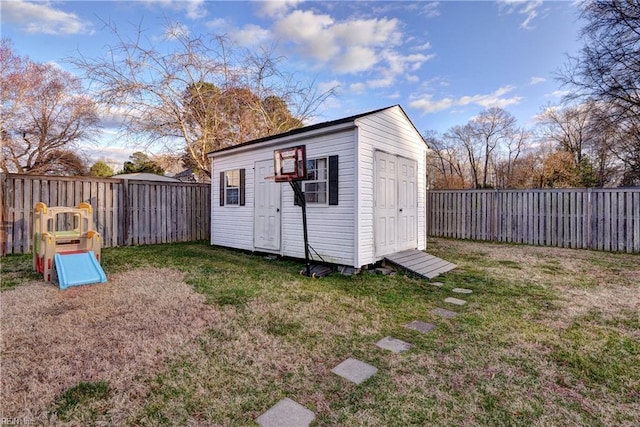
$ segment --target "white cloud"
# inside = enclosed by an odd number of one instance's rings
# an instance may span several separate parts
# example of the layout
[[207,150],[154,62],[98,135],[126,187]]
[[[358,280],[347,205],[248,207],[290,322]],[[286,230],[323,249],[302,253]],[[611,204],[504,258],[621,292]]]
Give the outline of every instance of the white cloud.
[[[350,19],[337,22],[332,16],[325,14],[319,14],[309,10],[294,10],[279,19],[274,26],[274,36],[292,44],[296,52],[302,56],[316,61],[318,66],[328,66],[336,73],[357,73],[371,71],[385,61],[384,68],[390,69],[393,64],[385,60],[386,52],[391,51],[402,43],[402,34],[400,30],[400,22],[396,19],[381,18],[377,19]],[[422,61],[424,56],[410,56],[405,58],[403,64],[412,64]],[[394,74],[405,71],[396,67]]]
[[427,42],[421,45],[412,47],[412,50],[416,50],[421,51],[431,49],[431,47],[432,47],[430,42]]
[[568,95],[569,95],[570,91],[568,90],[557,90],[550,93],[543,95],[547,98],[562,98]]
[[539,14],[538,10],[543,5],[543,0],[500,0],[500,9],[508,14],[514,13],[514,12],[525,16],[524,20],[520,23],[520,28],[525,29],[534,29],[532,22]]
[[354,83],[349,86],[349,91],[356,94],[361,94],[365,92],[366,88],[366,84],[361,82],[356,82],[358,83]]
[[173,23],[168,27],[166,32],[165,37],[170,40],[174,40],[186,37],[188,36],[190,32],[189,28],[185,25],[180,23]]
[[341,73],[354,73],[367,70],[378,62],[378,59],[375,52],[372,48],[360,46],[353,46],[346,50],[343,55],[336,58],[334,62],[334,66],[337,71]]
[[253,45],[258,44],[270,38],[270,32],[264,29],[257,25],[250,24],[240,29],[235,29],[229,32],[229,37],[238,43],[243,46],[249,46]]
[[432,113],[448,109],[454,107],[464,107],[472,104],[487,108],[497,107],[502,108],[520,103],[523,98],[518,96],[506,97],[504,96],[511,92],[516,88],[513,86],[509,85],[500,88],[489,94],[481,94],[461,97],[456,99],[449,98],[445,98],[438,100],[433,100],[433,95],[429,94],[425,95],[413,100],[409,103],[410,107],[421,110],[425,113]]
[[532,77],[530,81],[530,85],[536,85],[542,83],[546,81],[546,79],[547,78],[534,76],[535,77]]
[[260,13],[265,16],[272,17],[279,17],[283,16],[290,10],[298,5],[302,0],[269,0],[261,2],[261,6]]
[[369,80],[367,83],[368,87],[375,89],[380,88],[389,87],[393,85],[394,81],[394,80],[393,76],[388,76],[382,78]]
[[90,24],[82,20],[75,13],[68,13],[53,7],[50,2],[44,2],[34,3],[21,0],[13,1],[2,1],[2,22],[11,23],[19,25],[23,31],[34,34],[38,33],[56,35],[93,34]]
[[324,62],[330,60],[341,50],[336,43],[335,36],[329,29],[334,22],[332,18],[328,15],[318,15],[311,11],[304,11],[296,10],[291,13],[277,22],[274,29],[277,36],[296,44],[300,54],[310,57],[316,60]]
[[216,31],[225,32],[230,26],[230,25],[225,19],[221,18],[216,18],[216,19],[206,22],[205,25],[208,28]]
[[185,11],[188,18],[194,20],[202,18],[208,14],[205,8],[204,9],[205,0],[143,0],[147,5],[152,6],[159,5],[163,7],[178,11]]
[[439,8],[440,2],[436,1],[432,1],[434,2],[428,2],[424,4],[421,11],[420,10],[420,15],[423,15],[429,17],[435,17],[440,16]]
[[341,87],[341,83],[337,80],[331,80],[333,81],[320,82],[318,85],[318,89],[320,93],[325,93],[332,90],[336,90],[340,88]]

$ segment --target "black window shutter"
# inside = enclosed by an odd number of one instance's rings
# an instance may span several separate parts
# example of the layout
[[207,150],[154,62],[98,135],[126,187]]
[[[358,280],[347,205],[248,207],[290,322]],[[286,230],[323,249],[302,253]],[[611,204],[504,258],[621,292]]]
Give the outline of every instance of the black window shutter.
[[245,203],[245,169],[243,168],[239,170],[240,180],[239,186],[240,184],[239,195],[239,205],[244,207]]
[[224,206],[224,197],[225,199],[224,190],[225,186],[224,179],[225,181],[225,176],[224,172],[220,172],[220,179],[219,190],[220,188],[219,195],[219,202],[220,206]]
[[328,172],[329,184],[329,193],[328,195],[329,205],[338,205],[338,194],[339,196],[338,187],[338,156],[336,155],[334,156],[329,156],[329,168]]

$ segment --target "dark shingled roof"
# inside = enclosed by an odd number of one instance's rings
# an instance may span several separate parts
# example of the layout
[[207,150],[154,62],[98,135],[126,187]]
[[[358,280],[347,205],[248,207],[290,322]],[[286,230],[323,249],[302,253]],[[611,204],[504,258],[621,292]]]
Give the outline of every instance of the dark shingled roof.
[[[399,104],[390,106],[367,112],[352,116],[330,121],[320,123],[290,130],[286,132],[274,135],[264,137],[252,140],[246,142],[231,146],[212,151],[208,154],[218,153],[250,145],[257,144],[276,139],[321,129],[354,121],[359,118],[363,117],[383,111],[398,106],[403,113],[412,125],[413,124]],[[420,133],[416,128],[416,131],[419,135]]]

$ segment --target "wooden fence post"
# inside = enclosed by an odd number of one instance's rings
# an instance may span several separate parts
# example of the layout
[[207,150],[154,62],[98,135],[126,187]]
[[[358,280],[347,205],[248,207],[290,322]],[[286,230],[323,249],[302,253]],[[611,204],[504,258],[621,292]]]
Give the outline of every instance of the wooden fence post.
[[130,216],[129,189],[129,183],[128,179],[123,179],[121,184],[123,203],[123,214],[121,218],[122,223],[123,237],[123,246],[128,246],[130,243]]
[[586,239],[587,239],[586,245],[587,249],[594,249],[593,240],[592,242],[593,231],[592,227],[596,220],[593,218],[592,197],[592,189],[587,187],[586,192],[586,216],[585,221],[587,233]]
[[7,252],[7,216],[6,212],[7,208],[6,195],[7,177],[5,173],[1,173],[0,176],[0,256],[5,256]]

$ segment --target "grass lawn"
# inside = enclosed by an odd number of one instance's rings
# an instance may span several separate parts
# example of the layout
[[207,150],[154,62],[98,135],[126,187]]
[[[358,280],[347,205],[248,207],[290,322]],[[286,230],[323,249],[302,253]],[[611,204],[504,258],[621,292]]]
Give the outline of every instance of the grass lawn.
[[[443,425],[638,426],[640,415],[640,255],[430,239],[428,251],[460,266],[439,278],[442,288],[405,275],[383,276],[367,272],[349,277],[333,274],[320,280],[299,276],[302,263],[275,260],[195,243],[103,249],[103,265],[110,283],[59,291],[31,272],[31,256],[10,256],[2,259],[1,324],[1,416],[57,425],[254,425],[256,417],[287,396],[316,413],[316,425]],[[351,384],[329,371],[350,356],[378,367],[378,373],[361,385]],[[387,335],[412,343],[411,350],[397,355],[373,345]],[[425,335],[402,326],[415,319],[437,324],[436,329]],[[455,318],[445,320],[428,312],[437,306],[459,312]],[[442,301],[451,295],[468,301],[460,308]],[[457,287],[472,289],[474,294],[461,295],[450,292]]]

